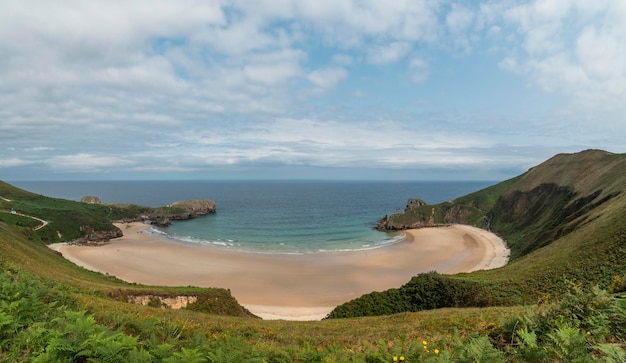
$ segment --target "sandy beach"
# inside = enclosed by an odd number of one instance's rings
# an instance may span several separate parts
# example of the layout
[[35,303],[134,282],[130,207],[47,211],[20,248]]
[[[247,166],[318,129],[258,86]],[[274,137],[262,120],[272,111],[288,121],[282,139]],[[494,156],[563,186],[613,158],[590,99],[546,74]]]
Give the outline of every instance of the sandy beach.
[[349,252],[329,252],[299,255],[262,254],[238,252],[174,241],[148,232],[149,226],[141,223],[116,224],[124,232],[124,236],[98,247],[57,244],[50,246],[69,260],[87,269],[113,275],[125,281],[153,285],[215,287],[228,288],[236,299],[253,313],[265,319],[318,320],[324,317],[336,306],[367,293],[401,286],[417,273],[433,271],[449,274],[501,267],[507,263],[509,252],[504,242],[494,234],[478,228],[462,225],[405,231],[406,237],[403,241],[377,249]]

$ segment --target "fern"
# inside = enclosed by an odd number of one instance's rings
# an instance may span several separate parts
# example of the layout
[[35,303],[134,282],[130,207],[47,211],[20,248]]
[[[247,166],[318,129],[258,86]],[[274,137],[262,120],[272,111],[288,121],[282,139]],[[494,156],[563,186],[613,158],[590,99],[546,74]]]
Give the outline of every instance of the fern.
[[616,344],[602,344],[595,346],[595,349],[601,353],[602,357],[602,361],[606,363],[621,363],[626,362],[626,350],[618,345]]
[[174,353],[172,357],[163,360],[164,363],[176,363],[180,362],[193,363],[203,363],[207,361],[204,357],[203,353],[197,349],[188,349],[183,347],[181,351]]
[[548,357],[552,357],[556,360],[564,362],[568,362],[585,361],[584,357],[588,355],[586,342],[585,341],[585,336],[577,327],[565,326],[552,333],[548,333],[547,336],[551,344],[546,344],[545,347]]
[[486,336],[480,337],[470,337],[464,344],[457,348],[455,361],[473,363],[498,363],[504,361],[504,354],[494,347]]
[[8,334],[13,334],[15,333],[14,322],[15,322],[12,316],[0,310],[0,338],[3,337],[10,335]]
[[528,361],[540,361],[544,358],[543,350],[539,347],[537,335],[535,331],[531,331],[526,327],[525,327],[517,331],[519,346],[517,350],[524,359]]
[[239,363],[244,362],[243,355],[241,351],[235,350],[231,350],[227,351],[219,347],[215,352],[211,352],[208,354],[209,362],[214,363]]
[[133,337],[128,336],[118,333],[112,335],[107,331],[101,331],[96,334],[91,336],[82,344],[89,348],[90,353],[91,351],[90,357],[97,358],[97,361],[102,362],[117,362],[121,357],[125,357],[131,351],[137,347],[137,339]]

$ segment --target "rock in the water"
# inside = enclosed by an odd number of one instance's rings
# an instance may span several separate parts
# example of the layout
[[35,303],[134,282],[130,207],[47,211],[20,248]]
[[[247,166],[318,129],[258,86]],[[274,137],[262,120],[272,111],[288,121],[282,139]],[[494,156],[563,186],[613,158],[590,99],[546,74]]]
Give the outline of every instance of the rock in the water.
[[188,200],[186,201],[179,201],[167,206],[156,208],[150,213],[149,218],[152,222],[150,223],[162,226],[166,226],[170,224],[170,221],[179,220],[185,220],[216,212],[216,203],[211,200]]
[[172,204],[171,207],[181,207],[187,210],[191,211],[192,215],[195,216],[203,215],[216,212],[216,203],[211,200],[188,200],[186,201],[178,201]]

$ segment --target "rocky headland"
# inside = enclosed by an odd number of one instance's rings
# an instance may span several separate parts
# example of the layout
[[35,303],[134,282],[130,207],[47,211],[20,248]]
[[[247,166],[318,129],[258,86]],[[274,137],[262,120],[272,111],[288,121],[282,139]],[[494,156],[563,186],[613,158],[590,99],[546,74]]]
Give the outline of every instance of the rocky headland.
[[[434,217],[435,213],[435,209],[433,206],[428,212],[428,204],[421,199],[412,198],[407,201],[406,207],[403,212],[396,214],[390,216],[386,215],[378,221],[374,228],[381,231],[389,232],[402,230],[444,226],[450,225],[452,223],[448,218],[446,223],[436,223]],[[395,216],[410,213],[410,212],[417,213],[420,217],[407,220],[403,220],[400,224],[395,220]]]
[[140,216],[141,221],[155,225],[162,226],[169,226],[172,220],[185,220],[212,213],[216,213],[216,203],[211,200],[189,200],[185,201],[178,201],[168,205],[154,209],[149,214]]
[[[164,227],[169,226],[173,220],[186,220],[213,213],[216,213],[217,207],[214,201],[206,199],[201,199],[197,200],[192,200],[178,201],[171,204],[155,208],[149,207],[143,207],[130,204],[103,204],[118,210],[125,210],[126,217],[113,221],[126,223],[137,222]],[[73,243],[84,244],[99,244],[108,242],[111,239],[121,237],[123,233],[118,227],[113,227],[112,230],[101,230],[101,228],[94,228],[84,224],[81,229],[85,236],[73,241]],[[86,196],[81,199],[81,203],[92,204],[102,204],[101,199],[97,196]]]

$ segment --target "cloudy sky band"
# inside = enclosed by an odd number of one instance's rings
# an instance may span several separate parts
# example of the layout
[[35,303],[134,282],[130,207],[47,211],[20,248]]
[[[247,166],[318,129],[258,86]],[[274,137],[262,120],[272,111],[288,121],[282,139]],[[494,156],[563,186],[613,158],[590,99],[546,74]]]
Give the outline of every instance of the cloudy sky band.
[[619,1],[556,0],[455,2],[443,0],[401,1],[297,1],[293,0],[239,1],[7,1],[0,6],[0,175],[7,180],[39,179],[162,178],[335,178],[412,179],[497,179],[514,175],[558,152],[573,152],[591,147],[626,153],[626,3]]

